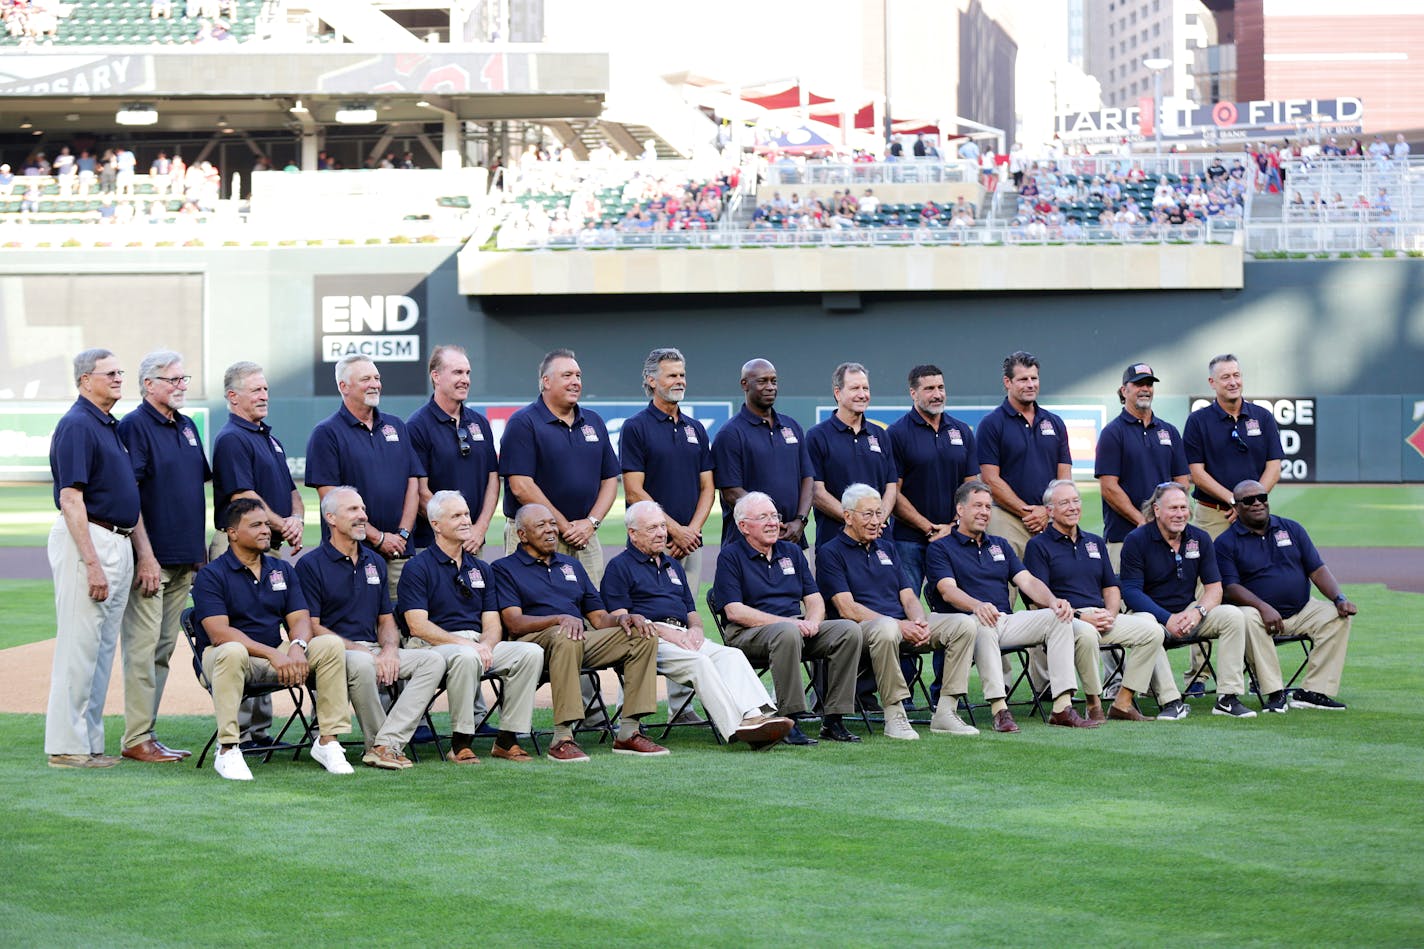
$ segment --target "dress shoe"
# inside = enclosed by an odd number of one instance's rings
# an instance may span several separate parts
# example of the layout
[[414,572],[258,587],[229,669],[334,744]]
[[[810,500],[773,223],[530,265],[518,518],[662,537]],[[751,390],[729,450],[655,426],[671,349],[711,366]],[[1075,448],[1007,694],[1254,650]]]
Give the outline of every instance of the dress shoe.
[[640,732],[636,732],[631,737],[624,739],[618,739],[613,742],[611,750],[615,754],[629,755],[641,757],[654,757],[670,755],[670,750],[656,743]]
[[104,755],[64,754],[48,755],[48,763],[50,767],[76,769],[91,769],[111,767],[119,763],[121,759],[117,757]]
[[994,714],[993,721],[993,731],[1001,733],[1015,733],[1020,730],[1008,708]]
[[124,749],[121,756],[134,761],[157,763],[157,762],[172,762],[182,760],[180,756],[166,753],[155,741],[149,739]]
[[693,708],[689,707],[672,719],[669,724],[676,726],[702,726],[708,724],[707,720],[697,713]]
[[1058,726],[1077,728],[1099,728],[1101,723],[1096,721],[1091,721],[1079,715],[1073,707],[1070,705],[1061,711],[1052,713],[1048,719],[1048,724]]
[[801,746],[808,746],[818,744],[817,740],[811,738],[804,733],[797,725],[793,725],[789,730],[782,740],[788,745]]
[[1092,706],[1087,709],[1088,713],[1087,717],[1089,721],[1100,723],[1106,721],[1106,715],[1100,701],[1098,705]]
[[154,738],[153,742],[163,753],[176,756],[185,759],[191,757],[191,751],[180,749],[170,748],[160,741]]
[[1114,704],[1109,709],[1106,717],[1110,720],[1116,720],[1140,722],[1149,720],[1146,716],[1142,715],[1134,706],[1130,706],[1124,709]]
[[468,747],[457,749],[453,749],[447,752],[445,756],[446,760],[452,763],[463,765],[474,765],[480,763],[480,759],[472,749]]
[[777,717],[767,717],[758,722],[743,725],[735,730],[732,736],[728,736],[733,740],[740,740],[757,747],[773,744],[788,734],[794,726],[790,719]]
[[586,762],[590,760],[577,743],[570,738],[553,744],[547,753],[548,760],[556,762],[569,763]]
[[841,721],[832,721],[823,724],[820,733],[820,739],[846,743],[856,743],[861,741],[860,737],[848,731]]
[[492,747],[491,753],[492,757],[520,763],[530,762],[534,759],[516,743],[507,748],[496,745]]
[[376,745],[365,752],[361,760],[364,765],[383,770],[401,770],[414,766],[412,762],[402,754],[398,748],[390,745]]

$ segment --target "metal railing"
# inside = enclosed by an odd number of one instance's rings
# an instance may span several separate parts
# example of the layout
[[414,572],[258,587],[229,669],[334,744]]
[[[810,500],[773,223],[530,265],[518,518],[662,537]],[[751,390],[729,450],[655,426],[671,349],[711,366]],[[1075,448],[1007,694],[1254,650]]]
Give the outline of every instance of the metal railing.
[[657,161],[623,160],[603,163],[590,161],[576,162],[557,161],[520,163],[516,162],[505,168],[502,183],[505,195],[542,194],[569,194],[593,189],[624,186],[635,177],[700,181],[712,181],[736,167],[736,162],[718,159],[680,161],[662,160]]
[[1295,223],[1253,223],[1244,230],[1246,252],[1254,254],[1290,253],[1315,253],[1324,254],[1366,251],[1372,252],[1393,251],[1397,252],[1424,251],[1424,222],[1406,222],[1357,220],[1352,222],[1331,221]]
[[889,162],[857,163],[842,163],[813,160],[790,159],[771,163],[763,172],[765,185],[851,185],[956,183],[977,181],[978,165],[971,161],[928,159],[906,159]]

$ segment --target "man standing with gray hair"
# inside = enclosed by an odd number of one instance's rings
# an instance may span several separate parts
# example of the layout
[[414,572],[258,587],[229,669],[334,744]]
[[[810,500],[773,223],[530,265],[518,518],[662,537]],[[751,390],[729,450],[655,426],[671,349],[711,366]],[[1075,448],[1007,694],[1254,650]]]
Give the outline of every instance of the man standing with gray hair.
[[[379,370],[367,356],[347,355],[336,363],[335,378],[343,401],[334,414],[314,427],[308,442],[305,481],[323,497],[336,486],[351,485],[365,501],[370,522],[365,543],[387,561],[389,592],[393,597],[408,555],[411,533],[415,524],[419,477],[423,475],[404,424],[398,417],[380,412],[381,382]],[[323,541],[330,536],[330,526],[323,520]]]
[[182,413],[191,376],[186,373],[181,354],[163,349],[145,356],[139,364],[143,401],[117,424],[138,484],[144,525],[160,575],[156,590],[144,588],[129,597],[122,626],[125,718],[123,757],[146,762],[172,762],[188,757],[190,752],[168,748],[155,738],[155,723],[180,625],[195,573],[206,562],[205,523],[205,484],[212,476],[195,423]]
[[864,415],[871,401],[867,369],[860,363],[848,362],[836,366],[832,378],[833,395],[838,407],[830,418],[812,427],[807,435],[813,474],[813,502],[815,509],[817,552],[844,529],[844,511],[841,504],[842,493],[852,484],[867,484],[874,488],[882,499],[882,510],[887,519],[893,509],[898,491],[898,477],[889,440],[884,429],[869,422]]
[[124,373],[116,356],[108,349],[89,349],[75,356],[74,369],[78,398],[53,431],[49,456],[54,502],[60,513],[48,537],[48,558],[55,581],[57,632],[45,728],[45,747],[50,767],[105,768],[118,764],[121,758],[104,754],[103,707],[115,647],[134,575],[135,556],[147,564],[142,590],[150,594],[157,588],[158,572],[141,526],[141,501],[126,450],[110,410],[121,397]]

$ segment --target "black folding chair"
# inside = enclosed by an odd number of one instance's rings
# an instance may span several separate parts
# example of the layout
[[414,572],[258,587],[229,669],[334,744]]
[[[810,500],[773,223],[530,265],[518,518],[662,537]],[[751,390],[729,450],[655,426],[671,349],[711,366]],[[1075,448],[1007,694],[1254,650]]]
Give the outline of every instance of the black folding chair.
[[[1020,646],[1016,647],[1001,647],[1001,656],[1015,656],[1019,663],[1019,672],[1007,688],[1005,698],[1010,707],[1029,707],[1029,717],[1036,715],[1045,718],[1040,697],[1034,693],[1030,683],[1028,687],[1029,699],[1015,701],[1013,697],[1022,684],[1029,684],[1030,652],[1031,646]],[[989,702],[971,703],[967,695],[960,700],[960,708],[965,711],[969,719],[969,724],[975,725],[974,709],[989,707]]]
[[[1284,644],[1299,643],[1303,652],[1301,660],[1294,672],[1285,683],[1283,688],[1287,694],[1291,691],[1295,683],[1307,668],[1311,651],[1313,647],[1313,642],[1308,634],[1285,634],[1278,636],[1272,636],[1273,642],[1277,648]],[[1250,673],[1249,684],[1250,691],[1256,694],[1257,698],[1264,701],[1255,671],[1251,665],[1248,656],[1247,665]]]
[[[408,747],[411,759],[418,762],[417,744],[435,744],[437,758],[444,760],[444,743],[452,739],[449,733],[442,734],[436,727],[430,711],[438,699],[446,693],[446,682],[443,676],[441,682],[422,715],[423,726],[414,733]],[[497,673],[486,671],[481,678],[481,684],[487,682],[491,684],[494,694],[494,701],[487,703],[486,711],[476,724],[476,735],[487,724],[494,712],[503,705],[503,677]],[[536,757],[542,754],[537,731],[532,729],[528,734]],[[398,680],[389,689],[393,697],[398,697],[402,681]]]
[[[801,718],[807,721],[819,719],[822,713],[820,696],[825,693],[826,669],[825,659],[809,658],[803,657],[802,662],[807,706],[813,714],[806,715]],[[719,635],[725,645],[727,620],[725,614],[715,598],[710,587],[705,598]],[[747,656],[757,677],[764,677],[770,670],[770,663]],[[862,711],[861,716],[868,730],[870,726]]]
[[[265,764],[276,752],[292,750],[294,759],[313,742],[308,738],[316,725],[315,715],[308,716],[305,711],[310,689],[307,683],[287,687],[277,683],[248,683],[244,684],[243,699],[252,698],[286,691],[292,699],[294,710],[278,733],[274,742],[259,748],[242,749],[244,756],[261,756]],[[198,681],[211,697],[213,689],[202,664],[201,648],[193,621],[193,608],[188,607],[180,615],[180,626],[192,652],[193,669]],[[208,753],[216,744],[219,733],[216,727],[197,759],[196,767],[201,769]],[[286,741],[285,736],[295,723],[300,723],[300,741]]]

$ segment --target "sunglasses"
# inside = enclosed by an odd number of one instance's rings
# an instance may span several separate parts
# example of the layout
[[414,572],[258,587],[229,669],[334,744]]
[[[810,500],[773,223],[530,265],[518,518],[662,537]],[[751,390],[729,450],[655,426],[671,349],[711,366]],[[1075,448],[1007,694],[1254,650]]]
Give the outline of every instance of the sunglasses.
[[1245,442],[1238,429],[1234,428],[1231,431],[1231,440],[1237,451],[1242,453],[1249,452],[1249,447]]
[[1183,579],[1183,558],[1179,552],[1174,552],[1175,568],[1175,574],[1177,579]]
[[473,591],[462,581],[461,575],[457,572],[453,577],[454,584],[460,596],[464,599],[472,599],[474,595]]
[[1268,495],[1263,493],[1240,497],[1234,503],[1239,506],[1249,507],[1258,503],[1264,505],[1268,505]]
[[456,429],[459,451],[461,457],[468,457],[471,450],[468,433],[464,426],[456,422]]

